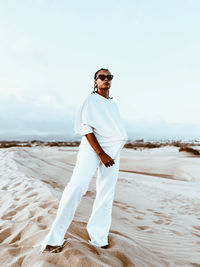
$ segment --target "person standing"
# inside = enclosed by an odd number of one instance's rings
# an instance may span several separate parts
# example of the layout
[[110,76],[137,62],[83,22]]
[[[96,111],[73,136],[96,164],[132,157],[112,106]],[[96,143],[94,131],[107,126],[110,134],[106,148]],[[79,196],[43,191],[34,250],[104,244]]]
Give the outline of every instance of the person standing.
[[41,251],[54,251],[58,248],[62,248],[66,240],[64,237],[67,230],[73,219],[76,210],[82,197],[87,191],[89,184],[97,169],[96,192],[96,197],[93,206],[91,215],[87,224],[87,229],[90,239],[88,241],[91,245],[104,248],[108,246],[108,236],[111,223],[113,199],[114,199],[115,187],[117,181],[119,170],[120,156],[120,152],[127,140],[127,134],[124,127],[117,104],[109,96],[109,91],[113,77],[109,69],[101,68],[94,75],[94,91],[86,97],[78,111],[75,118],[74,130],[76,135],[82,136],[75,166],[70,180],[63,191],[57,212],[56,217],[48,234],[41,244]]

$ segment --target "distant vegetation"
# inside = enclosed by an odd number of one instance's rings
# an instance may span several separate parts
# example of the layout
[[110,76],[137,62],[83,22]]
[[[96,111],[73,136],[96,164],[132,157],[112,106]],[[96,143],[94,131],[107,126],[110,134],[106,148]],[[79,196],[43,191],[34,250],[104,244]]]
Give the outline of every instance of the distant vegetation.
[[[146,149],[157,148],[167,146],[174,146],[179,147],[179,152],[185,151],[186,152],[196,155],[200,155],[200,142],[196,141],[187,142],[177,141],[146,141],[146,142],[142,139],[138,139],[140,140],[128,141],[124,146],[125,148],[129,148],[137,150],[138,149]],[[78,141],[71,142],[61,141],[47,141],[34,140],[30,141],[0,141],[0,148],[19,147],[27,147],[44,146],[48,146],[50,147],[55,146],[60,147],[71,146],[75,147],[79,146],[80,142]],[[194,146],[199,146],[199,149],[193,148],[191,147]]]
[[200,150],[195,149],[187,146],[184,146],[179,148],[179,152],[183,151],[188,152],[194,155],[200,155]]
[[[130,148],[135,149],[135,150],[139,148],[141,149],[146,148],[150,149],[153,148],[157,148],[167,146],[174,146],[179,147],[179,152],[183,152],[181,151],[187,152],[194,155],[200,155],[200,142],[196,141],[192,142],[171,141],[158,141],[144,142],[144,140],[142,139],[140,140],[136,140],[131,142],[127,142],[124,147],[126,148]],[[199,149],[196,149],[196,146],[199,146]],[[195,146],[195,148],[192,148],[192,146]]]
[[136,149],[141,147],[142,148],[156,148],[166,146],[174,146],[178,147],[191,146],[200,146],[200,141],[194,141],[188,142],[176,141],[172,140],[171,142],[170,140],[164,141],[146,141],[146,143],[143,139],[139,139],[139,140],[132,141],[128,141],[125,145],[124,147],[129,148],[134,148]]
[[47,141],[34,140],[30,141],[0,141],[0,148],[18,147],[26,147],[43,146],[79,146],[80,142],[76,141],[75,142],[57,141]]

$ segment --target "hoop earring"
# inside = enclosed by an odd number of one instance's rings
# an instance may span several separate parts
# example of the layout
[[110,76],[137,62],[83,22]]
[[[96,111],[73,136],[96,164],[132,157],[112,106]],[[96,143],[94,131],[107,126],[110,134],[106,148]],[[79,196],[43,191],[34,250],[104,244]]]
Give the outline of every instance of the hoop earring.
[[98,90],[99,89],[96,90],[97,87],[98,89],[97,85],[94,85],[92,93],[96,93]]
[[112,99],[114,98],[109,96],[109,91],[108,94],[108,99]]
[[94,85],[94,91],[92,92],[96,93],[98,90],[98,89],[97,85]]

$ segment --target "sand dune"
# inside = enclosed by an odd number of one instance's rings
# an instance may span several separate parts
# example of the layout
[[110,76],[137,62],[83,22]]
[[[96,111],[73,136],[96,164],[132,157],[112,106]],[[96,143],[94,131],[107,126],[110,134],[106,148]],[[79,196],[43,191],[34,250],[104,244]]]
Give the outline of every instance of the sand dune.
[[48,232],[55,217],[59,201],[63,190],[70,178],[75,164],[78,147],[12,147],[5,149],[0,149],[0,207],[1,211],[0,224],[0,266],[44,267],[61,266],[134,266],[138,267],[149,266],[200,266],[200,170],[199,157],[178,151],[178,147],[170,146],[143,150],[123,149],[121,153],[120,171],[116,191],[112,214],[113,218],[109,238],[109,247],[105,249],[92,247],[87,241],[88,237],[86,226],[95,196],[95,177],[91,181],[88,191],[84,196],[66,235],[69,239],[60,253],[40,253],[40,244]]

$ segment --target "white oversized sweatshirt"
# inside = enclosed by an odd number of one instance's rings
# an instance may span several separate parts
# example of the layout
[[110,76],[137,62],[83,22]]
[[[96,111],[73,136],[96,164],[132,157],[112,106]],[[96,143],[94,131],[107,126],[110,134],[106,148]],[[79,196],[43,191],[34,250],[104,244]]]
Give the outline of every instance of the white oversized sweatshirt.
[[74,129],[75,135],[82,135],[81,145],[88,145],[88,141],[85,135],[93,132],[102,148],[106,151],[105,152],[110,154],[110,156],[115,157],[116,155],[122,148],[128,139],[119,111],[117,104],[112,99],[108,99],[104,97],[97,93],[94,93],[87,96],[87,97],[82,104],[77,113],[75,119]]

